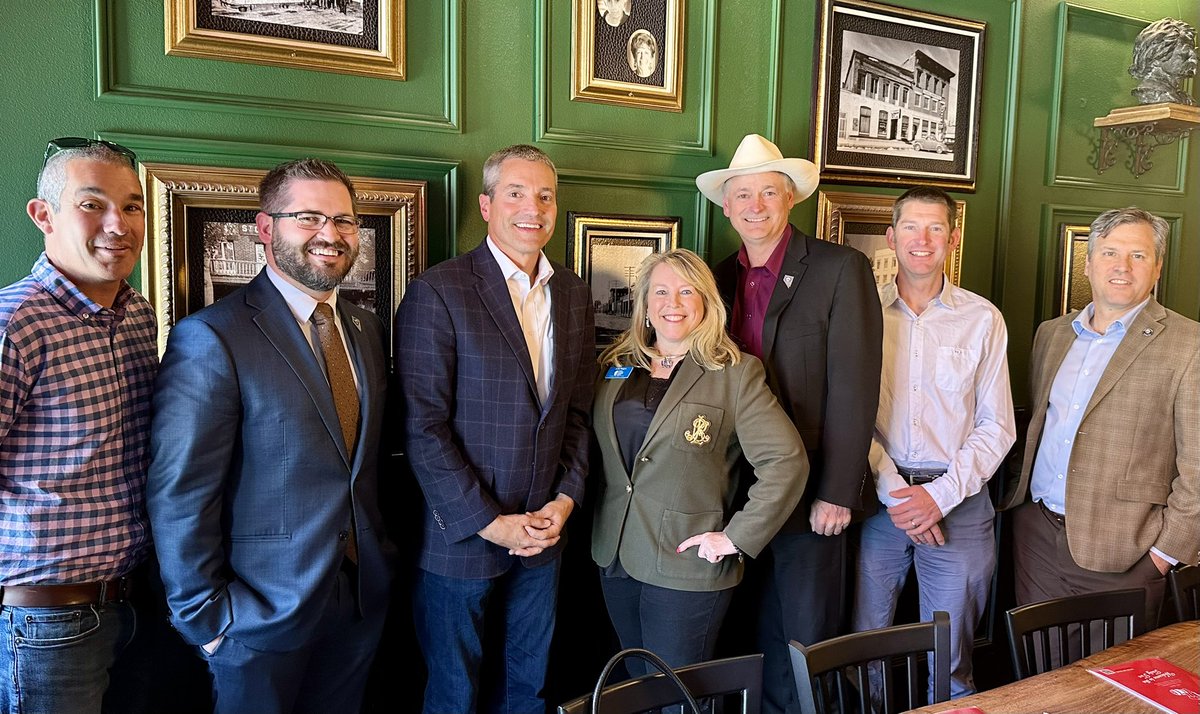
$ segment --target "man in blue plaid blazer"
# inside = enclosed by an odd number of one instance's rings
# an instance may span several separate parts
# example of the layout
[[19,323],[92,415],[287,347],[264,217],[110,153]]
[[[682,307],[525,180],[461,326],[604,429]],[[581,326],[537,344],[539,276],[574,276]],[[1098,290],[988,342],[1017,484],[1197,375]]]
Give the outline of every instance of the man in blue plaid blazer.
[[[409,285],[396,317],[396,367],[404,402],[407,450],[416,479],[424,492],[423,533],[413,598],[416,628],[429,673],[424,712],[544,712],[542,696],[555,617],[556,595],[564,523],[584,495],[594,363],[594,339],[590,289],[578,276],[548,260],[541,251],[552,235],[556,214],[557,174],[549,157],[535,147],[518,145],[494,153],[485,164],[480,210],[488,226],[488,237],[477,249],[428,270]],[[501,620],[504,641],[485,653],[484,628],[491,630]],[[479,692],[480,671],[494,671],[499,692]]]

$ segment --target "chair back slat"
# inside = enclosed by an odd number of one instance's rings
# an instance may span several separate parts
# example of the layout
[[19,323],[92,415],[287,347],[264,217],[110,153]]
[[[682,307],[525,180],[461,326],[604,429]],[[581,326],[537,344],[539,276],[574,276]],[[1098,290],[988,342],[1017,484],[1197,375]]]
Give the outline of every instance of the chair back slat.
[[[722,701],[740,706],[739,714],[760,714],[762,689],[762,654],[756,654],[692,664],[672,670],[697,700],[719,697]],[[661,708],[681,703],[681,696],[675,685],[664,675],[656,673],[606,686],[601,695],[599,714],[633,714]],[[558,706],[557,714],[590,714],[593,695],[589,693]]]
[[1168,583],[1174,603],[1177,622],[1200,619],[1200,565],[1189,565],[1182,568],[1174,569],[1168,572]]

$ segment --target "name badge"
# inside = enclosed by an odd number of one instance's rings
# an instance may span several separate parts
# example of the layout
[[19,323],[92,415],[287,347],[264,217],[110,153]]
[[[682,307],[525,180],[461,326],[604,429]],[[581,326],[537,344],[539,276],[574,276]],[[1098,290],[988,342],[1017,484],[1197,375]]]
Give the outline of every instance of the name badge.
[[610,367],[606,373],[605,379],[627,379],[633,372],[633,366],[624,366],[622,367]]

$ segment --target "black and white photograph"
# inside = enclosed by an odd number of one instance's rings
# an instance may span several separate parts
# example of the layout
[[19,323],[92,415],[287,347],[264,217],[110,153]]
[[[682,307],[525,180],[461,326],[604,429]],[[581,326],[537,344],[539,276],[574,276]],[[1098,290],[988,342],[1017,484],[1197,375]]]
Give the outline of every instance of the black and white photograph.
[[[820,239],[853,247],[866,255],[871,263],[877,291],[881,294],[886,287],[895,282],[898,266],[895,251],[887,245],[886,232],[891,223],[894,197],[884,195],[821,191],[818,196],[817,235]],[[959,284],[962,258],[962,240],[959,246],[946,257],[945,271],[953,284]],[[965,225],[966,202],[958,200],[956,226],[961,232]]]
[[370,0],[301,0],[297,2],[282,3],[275,0],[207,0],[212,17],[224,17],[291,27],[304,28],[359,36],[363,35],[364,5]]
[[167,54],[395,79],[405,79],[405,0],[166,0]]
[[826,0],[822,24],[814,146],[814,156],[825,180],[892,185],[917,181],[965,191],[974,190],[979,122],[982,47],[984,23],[929,14],[854,0]]
[[574,12],[572,47],[573,58],[572,99],[670,111],[681,111],[682,57],[685,0],[572,0]]
[[568,212],[567,254],[576,273],[588,283],[591,289],[598,352],[610,345],[619,334],[629,327],[633,301],[632,290],[640,263],[649,255],[677,248],[680,223],[679,217],[658,217]]

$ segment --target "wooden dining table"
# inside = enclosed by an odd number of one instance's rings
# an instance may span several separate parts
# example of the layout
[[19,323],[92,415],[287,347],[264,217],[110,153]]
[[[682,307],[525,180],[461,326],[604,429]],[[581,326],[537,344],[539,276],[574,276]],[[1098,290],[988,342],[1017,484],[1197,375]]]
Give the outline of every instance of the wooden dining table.
[[1087,669],[1113,665],[1128,661],[1151,657],[1164,659],[1195,674],[1200,673],[1200,621],[1187,621],[1159,628],[1062,667],[977,694],[912,710],[909,714],[935,714],[958,708],[976,707],[988,714],[1162,714],[1160,710],[1090,673]]

